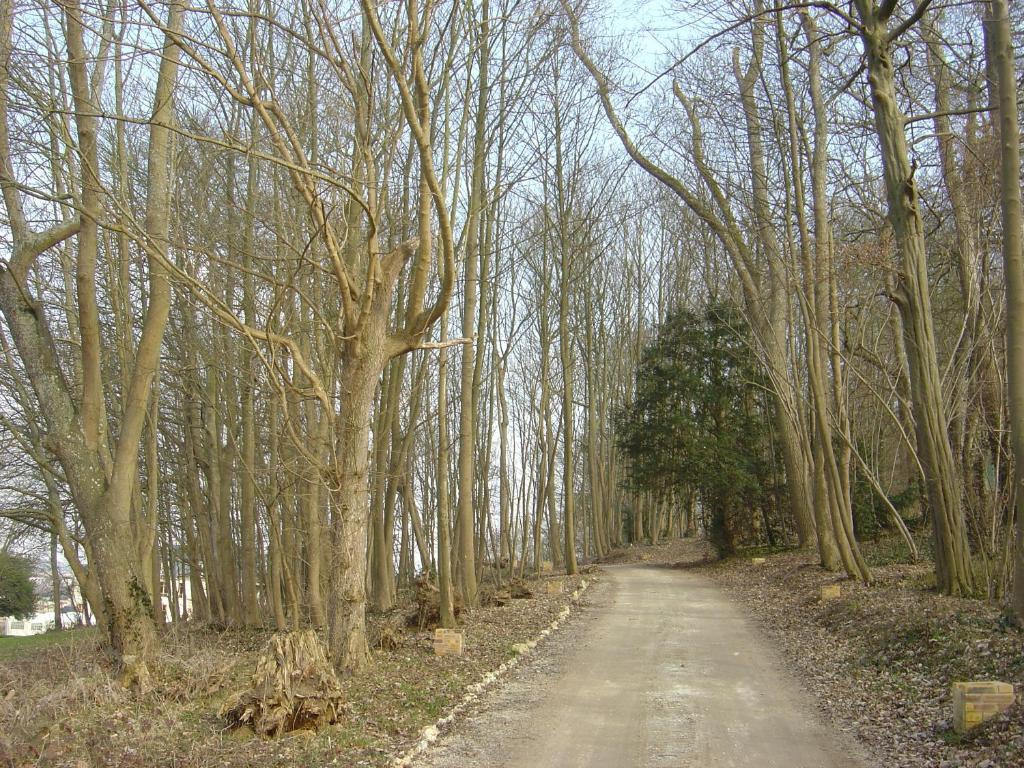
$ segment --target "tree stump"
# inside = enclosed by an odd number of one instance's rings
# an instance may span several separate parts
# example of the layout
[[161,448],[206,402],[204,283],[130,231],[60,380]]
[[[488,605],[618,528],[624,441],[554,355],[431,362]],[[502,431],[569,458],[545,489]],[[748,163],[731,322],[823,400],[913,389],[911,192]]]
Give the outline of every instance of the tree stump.
[[403,635],[400,627],[390,624],[383,624],[377,632],[373,645],[383,651],[394,651],[400,649],[403,643]]
[[[437,626],[440,622],[440,591],[427,575],[423,575],[416,580],[416,612],[409,617],[410,626],[415,622],[420,630]],[[461,613],[462,606],[460,597],[455,596],[453,607],[454,616],[458,617]]]
[[533,597],[533,590],[523,580],[515,579],[510,586],[510,594],[513,599],[529,599]]
[[496,606],[501,607],[507,605],[512,599],[511,593],[508,588],[499,589],[488,587],[480,590],[480,604],[484,606]]
[[250,726],[257,735],[273,738],[291,731],[317,728],[336,722],[343,707],[341,686],[322,644],[313,630],[274,635],[257,662],[250,689],[229,699],[221,709],[220,715],[228,720],[232,727]]

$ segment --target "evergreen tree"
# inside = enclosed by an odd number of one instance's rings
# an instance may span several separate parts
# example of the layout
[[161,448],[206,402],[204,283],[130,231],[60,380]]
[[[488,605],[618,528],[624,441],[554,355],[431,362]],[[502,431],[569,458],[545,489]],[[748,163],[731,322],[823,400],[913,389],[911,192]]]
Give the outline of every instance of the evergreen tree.
[[636,486],[658,492],[697,490],[712,540],[723,554],[733,551],[739,519],[767,501],[771,485],[767,458],[768,436],[758,369],[747,340],[745,324],[736,309],[726,304],[712,304],[701,314],[683,310],[673,312],[659,328],[655,341],[645,349],[638,369],[635,400],[617,415],[618,446],[629,460],[629,480]]
[[29,559],[0,551],[0,616],[12,616],[20,619],[34,614],[37,599],[35,586],[31,579],[32,565]]

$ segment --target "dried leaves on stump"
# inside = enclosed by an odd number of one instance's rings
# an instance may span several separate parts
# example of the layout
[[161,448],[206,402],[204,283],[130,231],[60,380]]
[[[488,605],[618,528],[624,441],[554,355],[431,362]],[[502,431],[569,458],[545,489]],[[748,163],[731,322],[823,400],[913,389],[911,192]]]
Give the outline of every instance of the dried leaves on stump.
[[517,599],[531,599],[534,595],[533,589],[524,581],[517,579],[512,582],[510,586],[510,593],[512,598]]
[[[408,620],[408,626],[418,626],[419,629],[432,628],[440,625],[440,593],[438,588],[426,574],[416,579],[416,610],[410,613]],[[462,611],[461,599],[456,595],[453,607],[454,616],[458,617]]]
[[322,644],[313,630],[274,635],[258,660],[250,689],[231,698],[221,709],[221,714],[235,727],[250,726],[257,735],[275,737],[294,730],[313,729],[336,722],[343,707],[341,686]]

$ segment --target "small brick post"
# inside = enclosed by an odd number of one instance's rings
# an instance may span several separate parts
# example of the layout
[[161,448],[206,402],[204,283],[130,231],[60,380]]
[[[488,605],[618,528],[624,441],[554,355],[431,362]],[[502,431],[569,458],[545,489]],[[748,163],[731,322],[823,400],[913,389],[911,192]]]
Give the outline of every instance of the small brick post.
[[545,588],[546,594],[563,594],[563,583],[561,579],[552,579],[545,582]]
[[437,628],[435,632],[433,643],[434,652],[436,656],[457,655],[462,655],[463,651],[463,631],[455,629],[449,629]]
[[975,681],[973,682],[954,682],[952,689],[954,716],[954,729],[958,734],[963,734],[985,721],[1004,711],[1014,703],[1015,698],[1013,684],[995,681]]
[[840,598],[841,596],[841,585],[837,584],[830,584],[828,585],[823,585],[820,590],[820,600],[823,602]]

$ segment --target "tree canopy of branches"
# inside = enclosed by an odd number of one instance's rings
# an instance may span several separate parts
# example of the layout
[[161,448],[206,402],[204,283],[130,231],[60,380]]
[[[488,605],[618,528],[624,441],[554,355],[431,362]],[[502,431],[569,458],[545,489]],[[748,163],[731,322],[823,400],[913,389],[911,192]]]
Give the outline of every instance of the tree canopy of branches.
[[375,2],[371,0],[139,0],[9,0],[0,11],[0,517],[49,557],[56,584],[66,563],[131,683],[143,688],[166,621],[323,632],[339,672],[368,669],[367,611],[389,611],[423,574],[435,581],[446,626],[488,586],[552,565],[569,571],[625,542],[696,531],[702,514],[720,542],[775,539],[814,551],[823,568],[871,582],[856,529],[866,503],[914,559],[925,528],[933,540],[935,585],[944,592],[1005,599],[1017,569],[1017,607],[1024,606],[1024,557],[1019,539],[1020,348],[1019,157],[1020,6],[940,0],[769,5],[761,0],[674,3],[648,32],[611,4],[524,0]]

